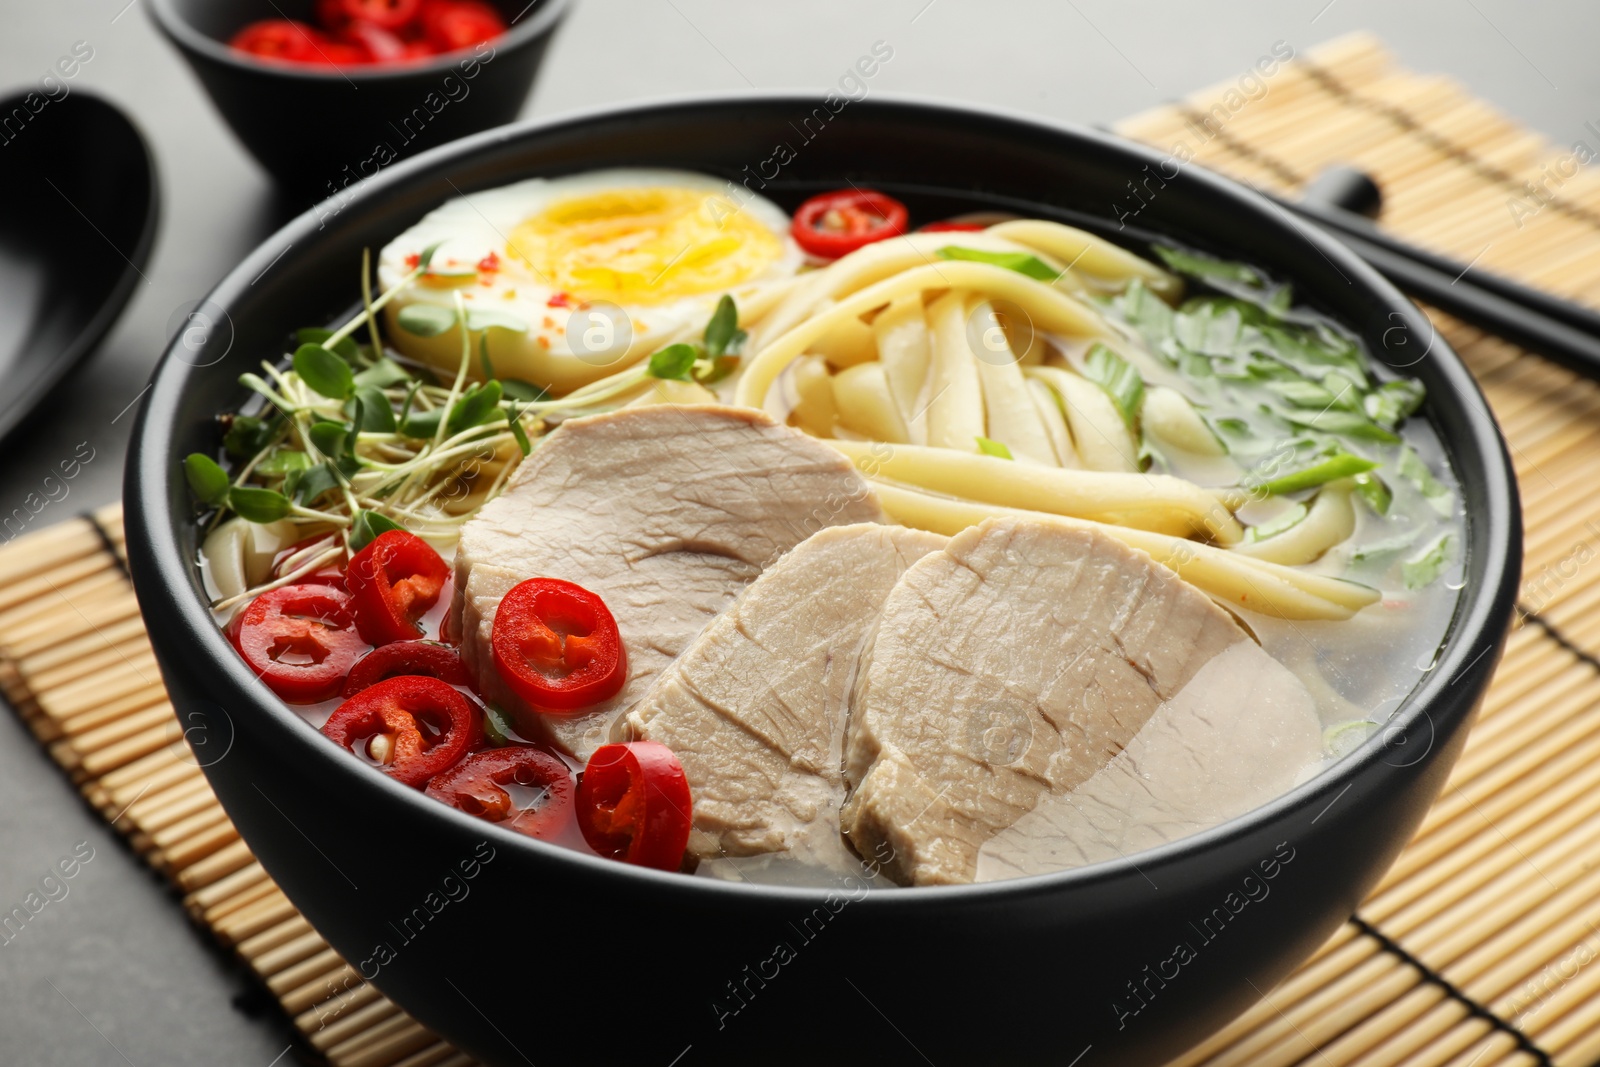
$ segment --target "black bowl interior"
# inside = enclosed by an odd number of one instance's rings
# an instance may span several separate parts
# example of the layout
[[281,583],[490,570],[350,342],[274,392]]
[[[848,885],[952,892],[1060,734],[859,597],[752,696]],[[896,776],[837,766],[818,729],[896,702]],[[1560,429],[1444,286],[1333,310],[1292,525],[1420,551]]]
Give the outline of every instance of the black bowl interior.
[[79,89],[53,100],[34,90],[0,101],[0,197],[10,207],[0,215],[0,378],[6,386],[0,400],[0,435],[14,427],[56,381],[93,350],[117,318],[141,277],[156,235],[159,201],[154,161],[141,134],[117,107]]
[[[1155,1062],[1218,1026],[1282,976],[1345,919],[1410,836],[1446,775],[1489,674],[1511,607],[1521,558],[1515,489],[1500,437],[1470,376],[1417,309],[1337,243],[1236,186],[1103,134],[990,112],[883,98],[845,104],[798,96],[761,95],[665,102],[492,131],[397,165],[358,187],[336,213],[309,212],[271,239],[211,293],[238,339],[219,364],[202,370],[168,355],[143,410],[128,471],[129,541],[140,598],[174,690],[250,745],[207,769],[221,797],[270,871],[340,950],[357,953],[385,934],[380,919],[427,891],[428,862],[394,863],[406,849],[442,863],[487,837],[530,887],[625,912],[657,936],[678,970],[659,1011],[710,1023],[701,996],[771,949],[763,942],[784,919],[823,905],[823,891],[717,883],[626,868],[499,831],[396,785],[329,747],[253,678],[209,619],[193,562],[199,541],[178,459],[215,446],[214,416],[246,399],[236,374],[279,355],[288,330],[334,318],[351,303],[360,257],[448,198],[530,177],[612,166],[667,166],[712,173],[790,207],[807,193],[851,181],[902,195],[923,220],[980,208],[1015,210],[1078,224],[1141,250],[1155,234],[1258,265],[1295,283],[1301,299],[1352,327],[1378,358],[1423,379],[1430,393],[1426,413],[1440,432],[1469,502],[1465,586],[1445,651],[1390,727],[1336,767],[1257,811],[1212,830],[1108,864],[1008,882],[870,893],[839,919],[897,959],[898,986],[874,985],[874,1005],[899,1024],[935,1027],[956,1005],[1055,1025],[1013,1027],[1002,1045],[965,1031],[946,1033],[947,1046],[977,1063],[1006,1048],[1009,1062],[1063,1062],[1077,1053],[1058,1028],[1069,1025],[1117,1062]],[[1106,1008],[1141,962],[1168,952],[1182,918],[1208,910],[1252,863],[1289,835],[1305,857],[1253,932],[1207,949],[1193,980],[1164,994],[1138,1027],[1120,1028]],[[380,982],[412,1012],[475,1051],[518,1062],[503,1040],[539,1039],[518,1020],[516,992],[496,988],[495,964],[475,964],[445,944],[409,948]],[[384,884],[381,906],[351,900],[282,822],[314,827],[323,803],[366,815],[371,834],[323,838],[352,884]],[[573,929],[541,927],[530,943],[605,976],[602,942],[580,923]],[[993,967],[1017,981],[932,989],[922,978]],[[688,1039],[645,1035],[628,1046],[670,1060]],[[476,968],[470,1012],[438,978]],[[830,948],[807,949],[807,973],[850,964]],[[761,1045],[774,1062],[813,1062],[801,1046]],[[747,1030],[782,1037],[796,1020],[777,1015]],[[857,1003],[866,1023],[828,1019],[844,1035],[881,1022]],[[1109,963],[1062,972],[1047,960],[1067,957]],[[809,979],[785,979],[796,998]],[[474,890],[490,909],[494,888]]]

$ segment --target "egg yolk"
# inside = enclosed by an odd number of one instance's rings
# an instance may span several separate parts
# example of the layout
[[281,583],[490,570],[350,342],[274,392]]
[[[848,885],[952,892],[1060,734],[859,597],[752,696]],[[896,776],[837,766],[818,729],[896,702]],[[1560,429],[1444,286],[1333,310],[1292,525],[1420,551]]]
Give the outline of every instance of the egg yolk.
[[783,254],[782,240],[726,196],[680,187],[645,187],[606,191],[557,201],[518,225],[510,237],[506,254],[527,266],[541,282],[583,300],[604,300],[637,305],[659,304],[694,295],[723,291],[759,276]]

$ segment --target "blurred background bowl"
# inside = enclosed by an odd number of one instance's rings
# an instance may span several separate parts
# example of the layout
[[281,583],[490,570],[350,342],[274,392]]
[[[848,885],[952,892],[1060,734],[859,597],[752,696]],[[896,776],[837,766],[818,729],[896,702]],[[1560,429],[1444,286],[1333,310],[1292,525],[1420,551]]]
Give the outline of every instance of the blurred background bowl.
[[314,24],[313,0],[149,0],[151,18],[194,70],[218,111],[257,161],[289,190],[330,196],[398,159],[478,131],[513,121],[522,109],[551,38],[570,6],[570,0],[491,0],[510,27],[504,35],[478,47],[402,64],[324,66],[263,61],[233,50],[226,42],[241,29],[254,21],[289,18]]

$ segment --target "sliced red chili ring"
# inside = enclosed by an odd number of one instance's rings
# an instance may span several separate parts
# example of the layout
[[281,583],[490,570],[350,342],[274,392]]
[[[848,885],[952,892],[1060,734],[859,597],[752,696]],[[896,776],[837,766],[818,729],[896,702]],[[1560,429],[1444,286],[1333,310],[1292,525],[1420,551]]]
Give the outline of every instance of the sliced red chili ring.
[[837,259],[868,244],[905,233],[909,222],[909,214],[904,204],[885,194],[870,190],[850,189],[821,194],[806,200],[795,212],[791,227],[792,236],[807,253],[825,259]]
[[507,593],[496,610],[491,639],[495,663],[503,681],[521,699],[541,712],[572,712],[610,698],[620,691],[626,680],[626,654],[614,619],[599,596],[571,582],[537,577],[518,584]]
[[340,5],[345,16],[349,19],[367,23],[386,30],[393,30],[404,26],[416,17],[422,5],[420,0],[341,0]]
[[353,556],[346,570],[346,584],[352,595],[352,607],[360,634],[371,644],[378,645],[421,637],[418,620],[436,603],[449,576],[449,567],[434,549],[417,536],[406,531],[390,530],[377,537]]
[[358,634],[352,614],[350,594],[326,585],[305,584],[281,587],[256,597],[229,628],[229,636],[245,660],[277,695],[292,703],[313,703],[336,695],[350,669],[368,646]]
[[590,758],[579,782],[577,801],[578,824],[587,843],[600,855],[671,872],[680,869],[692,823],[692,797],[681,763],[670,749],[657,742],[644,741],[601,746]]
[[397,781],[419,787],[461,760],[479,737],[474,706],[466,697],[441,679],[419,676],[400,676],[378,682],[341,704],[321,730],[333,741],[367,759]]
[[953,221],[939,221],[926,224],[919,228],[919,232],[977,232],[987,229],[985,225],[977,223]]
[[401,676],[426,676],[436,678],[453,686],[468,686],[470,680],[457,650],[449,646],[424,640],[412,640],[391,643],[378,647],[360,659],[351,669],[343,689],[343,696],[350,697],[386,679]]
[[[302,540],[278,552],[274,558],[271,570],[271,578],[275,580],[282,578],[292,571],[303,567],[312,559],[325,553],[336,546],[337,541],[333,535],[324,534]],[[318,568],[309,574],[298,576],[295,584],[312,584],[329,585],[341,589],[346,589],[344,568],[335,562]],[[313,547],[318,550],[314,552],[305,552]]]
[[479,0],[425,0],[419,20],[428,41],[441,53],[466,48],[494,38],[505,32],[507,27],[500,13],[492,6]]
[[[564,761],[535,747],[515,746],[474,753],[453,768],[435,777],[427,788],[427,795],[480,818],[503,824],[530,837],[545,838],[557,837],[572,821],[575,791],[572,775]],[[536,790],[543,791],[541,796],[530,797],[513,795]]]
[[315,49],[321,42],[321,36],[315,28],[297,21],[285,19],[255,21],[240,30],[229,40],[231,47],[260,58],[297,62],[307,60],[315,56]]

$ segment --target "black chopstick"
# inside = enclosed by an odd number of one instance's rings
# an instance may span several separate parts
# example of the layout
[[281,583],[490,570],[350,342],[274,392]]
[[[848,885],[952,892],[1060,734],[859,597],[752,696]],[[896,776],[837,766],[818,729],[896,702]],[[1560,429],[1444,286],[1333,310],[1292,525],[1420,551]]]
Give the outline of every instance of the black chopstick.
[[1547,358],[1584,376],[1600,380],[1600,312],[1534,289],[1492,273],[1406,244],[1384,232],[1364,217],[1335,204],[1309,198],[1298,201],[1276,199],[1283,208],[1335,232],[1343,242],[1404,292],[1461,320]]

